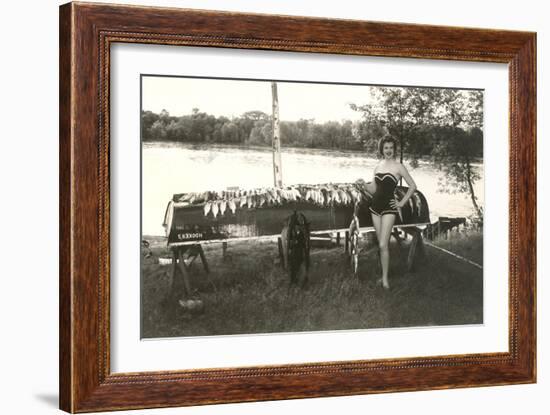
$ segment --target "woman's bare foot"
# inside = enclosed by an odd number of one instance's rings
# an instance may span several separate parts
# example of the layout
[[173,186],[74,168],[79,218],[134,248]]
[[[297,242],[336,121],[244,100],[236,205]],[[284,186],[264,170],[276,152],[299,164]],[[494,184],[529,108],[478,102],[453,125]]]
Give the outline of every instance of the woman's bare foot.
[[389,282],[386,280],[385,282],[383,278],[379,278],[377,281],[377,285],[382,287],[386,290],[389,290],[390,288]]

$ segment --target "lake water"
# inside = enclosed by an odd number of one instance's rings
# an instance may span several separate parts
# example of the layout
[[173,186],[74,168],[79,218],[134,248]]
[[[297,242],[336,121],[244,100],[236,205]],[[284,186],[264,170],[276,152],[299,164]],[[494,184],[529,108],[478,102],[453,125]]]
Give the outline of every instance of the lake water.
[[[174,194],[194,191],[223,190],[228,187],[237,186],[241,188],[273,187],[272,154],[270,148],[265,149],[149,142],[143,144],[142,161],[142,196],[143,210],[142,227],[144,235],[164,235],[162,224],[166,206]],[[370,182],[373,176],[373,170],[378,160],[367,157],[362,153],[304,149],[287,149],[282,151],[282,172],[284,185],[353,182],[360,178]],[[420,191],[426,196],[430,209],[431,222],[436,221],[439,216],[468,216],[475,212],[468,194],[448,194],[438,192],[438,181],[443,175],[428,163],[422,162],[416,169],[407,166]],[[483,166],[477,164],[481,177],[474,187],[481,207],[484,201]]]

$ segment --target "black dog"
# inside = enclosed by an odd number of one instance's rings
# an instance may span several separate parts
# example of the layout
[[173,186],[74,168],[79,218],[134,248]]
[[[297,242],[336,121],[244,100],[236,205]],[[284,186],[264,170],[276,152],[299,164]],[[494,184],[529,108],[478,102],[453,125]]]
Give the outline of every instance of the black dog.
[[310,263],[310,234],[309,223],[303,213],[296,211],[285,220],[285,224],[281,233],[282,248],[283,254],[283,265],[287,270],[289,274],[291,284],[296,284],[298,281],[298,273],[303,263],[305,265],[305,271],[304,284],[307,283]]

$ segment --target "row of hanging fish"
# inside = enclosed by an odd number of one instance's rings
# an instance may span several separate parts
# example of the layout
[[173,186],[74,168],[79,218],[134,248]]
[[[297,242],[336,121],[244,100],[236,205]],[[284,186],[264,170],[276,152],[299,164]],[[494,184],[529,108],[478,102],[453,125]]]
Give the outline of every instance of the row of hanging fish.
[[[420,192],[415,191],[412,195],[408,200],[407,204],[402,209],[410,209],[410,215],[414,217],[422,217],[422,209],[424,205],[420,197]],[[402,187],[396,187],[394,195],[396,196],[397,200],[403,199],[408,190]]]
[[204,204],[204,216],[211,214],[214,217],[230,212],[234,214],[238,208],[257,208],[281,205],[290,202],[303,201],[315,204],[319,206],[346,205],[353,205],[369,195],[360,184],[331,184],[316,185],[298,185],[281,188],[261,188],[249,190],[230,190],[218,192],[212,191],[196,193],[188,193],[174,196],[176,201],[191,204]]

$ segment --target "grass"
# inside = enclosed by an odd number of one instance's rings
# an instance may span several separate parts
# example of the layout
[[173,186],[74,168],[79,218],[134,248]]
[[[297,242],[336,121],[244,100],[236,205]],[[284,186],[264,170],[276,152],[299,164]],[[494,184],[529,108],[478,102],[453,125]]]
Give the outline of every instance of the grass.
[[449,239],[442,238],[437,241],[436,245],[441,247],[470,260],[478,264],[483,265],[483,234],[480,232],[474,232],[466,230],[461,230],[463,231],[451,233]]
[[[304,288],[290,287],[286,273],[280,268],[276,241],[251,241],[230,243],[225,259],[220,245],[205,246],[205,253],[211,269],[210,275],[205,273],[198,258],[191,267],[191,280],[205,306],[199,311],[183,310],[170,296],[170,265],[160,265],[157,257],[170,256],[163,240],[150,240],[153,256],[142,261],[142,338],[311,331],[468,324],[479,324],[483,322],[483,275],[481,270],[428,246],[425,259],[418,264],[416,272],[406,272],[407,241],[400,247],[396,242],[391,243],[390,292],[375,284],[379,274],[376,253],[360,255],[359,276],[353,277],[347,267],[343,247],[317,248],[312,250],[312,265],[309,276],[309,284]],[[452,234],[450,239],[434,243],[482,264],[482,233]]]

